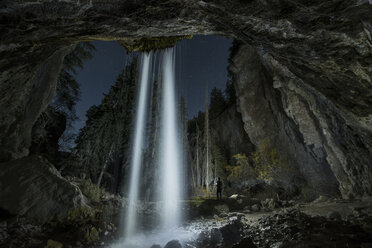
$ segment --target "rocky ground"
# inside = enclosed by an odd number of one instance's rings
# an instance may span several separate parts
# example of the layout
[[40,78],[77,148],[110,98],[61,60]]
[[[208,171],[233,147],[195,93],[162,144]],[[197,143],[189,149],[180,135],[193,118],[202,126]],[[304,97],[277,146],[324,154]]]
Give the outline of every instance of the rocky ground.
[[[283,201],[275,199],[268,199],[262,200],[236,195],[218,202],[212,199],[195,201],[187,201],[184,206],[190,217],[184,227],[188,230],[196,233],[196,239],[180,244],[175,237],[169,237],[169,243],[164,247],[169,248],[182,247],[187,248],[232,247],[257,248],[304,247],[372,247],[372,199],[354,200],[329,199],[325,197],[321,197],[310,203],[302,203],[298,201]],[[118,241],[120,237],[118,230],[122,200],[118,197],[107,194],[98,195],[94,186],[79,179],[69,177],[68,180],[78,184],[84,194],[89,199],[90,209],[72,211],[65,219],[56,219],[42,225],[30,224],[27,219],[9,215],[6,211],[1,213],[0,230],[0,247],[45,247],[49,248],[72,247],[106,247]],[[149,214],[155,209],[156,203],[143,208],[144,213]],[[154,244],[153,248],[161,247]]]
[[[282,247],[372,247],[372,216],[371,199],[366,199],[363,201],[349,201],[330,199],[325,197],[321,197],[313,202],[305,204],[296,203],[295,205],[288,207],[282,207],[283,202],[270,199],[263,201],[259,204],[254,204],[242,211],[229,211],[230,199],[222,204],[214,205],[215,215],[204,222],[211,223],[208,227],[200,227],[208,230],[202,231],[197,240],[186,245],[185,247],[267,247],[277,248]],[[292,204],[296,202],[285,202],[285,204]],[[216,227],[222,223],[223,227]]]

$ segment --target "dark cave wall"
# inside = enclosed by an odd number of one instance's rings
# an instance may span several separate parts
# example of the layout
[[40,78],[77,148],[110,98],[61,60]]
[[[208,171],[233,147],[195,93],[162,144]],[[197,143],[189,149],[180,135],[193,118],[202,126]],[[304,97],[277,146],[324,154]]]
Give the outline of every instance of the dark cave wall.
[[[313,186],[331,179],[330,183],[319,188],[320,192],[333,192],[338,182],[342,196],[371,194],[371,141],[372,89],[371,85],[372,63],[372,5],[367,1],[332,0],[328,1],[233,1],[161,1],[122,1],[43,1],[3,1],[0,5],[0,29],[1,35],[0,58],[0,124],[0,162],[27,156],[30,144],[32,127],[40,114],[47,106],[55,89],[55,82],[65,54],[69,51],[69,46],[77,42],[97,39],[106,40],[121,40],[147,37],[176,36],[198,34],[217,34],[229,36],[241,41],[245,45],[241,47],[234,61],[239,106],[247,132],[253,144],[263,137],[270,137],[309,178]],[[253,70],[262,84],[258,84],[247,71]],[[266,132],[256,130],[253,125],[261,125]],[[260,60],[262,65],[254,65]]]

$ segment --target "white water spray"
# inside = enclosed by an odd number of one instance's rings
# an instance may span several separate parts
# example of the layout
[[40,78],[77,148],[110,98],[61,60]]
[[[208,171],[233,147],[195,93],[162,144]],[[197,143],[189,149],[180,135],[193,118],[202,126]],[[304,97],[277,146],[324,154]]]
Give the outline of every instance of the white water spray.
[[137,203],[139,196],[139,190],[141,178],[140,175],[145,139],[145,131],[146,115],[149,105],[147,100],[152,70],[153,55],[143,55],[140,75],[140,88],[138,98],[137,113],[136,117],[133,149],[132,153],[129,195],[128,197],[129,203],[125,218],[125,232],[124,241],[112,246],[113,248],[122,247],[148,247],[155,242],[159,243],[163,245],[170,240],[175,238],[181,241],[189,238],[192,233],[185,230],[174,228],[180,225],[181,221],[181,215],[180,202],[182,198],[181,187],[183,183],[182,177],[183,159],[181,150],[180,135],[178,127],[176,95],[175,94],[175,52],[173,48],[162,51],[162,57],[159,62],[161,62],[162,79],[160,99],[162,99],[160,112],[161,124],[158,154],[159,165],[158,182],[158,200],[162,206],[160,214],[160,230],[150,233],[146,233],[138,229]]
[[160,168],[161,182],[160,186],[161,198],[163,202],[162,221],[161,225],[165,229],[178,226],[181,220],[180,202],[181,198],[181,190],[180,185],[183,183],[181,179],[182,158],[179,143],[179,134],[177,116],[175,93],[175,53],[173,48],[170,48],[164,51],[162,62],[162,74],[163,78],[162,91],[162,106],[161,111],[162,119],[160,159]]
[[152,58],[152,53],[150,54],[145,54],[142,56],[140,76],[140,84],[137,107],[134,138],[133,139],[134,143],[133,145],[131,165],[131,172],[129,188],[128,203],[128,207],[126,215],[125,224],[125,237],[129,237],[135,233],[137,226],[137,214],[136,207],[138,199],[139,194],[139,190],[140,172],[142,162],[145,133],[145,125],[148,89],[150,76],[150,65]]

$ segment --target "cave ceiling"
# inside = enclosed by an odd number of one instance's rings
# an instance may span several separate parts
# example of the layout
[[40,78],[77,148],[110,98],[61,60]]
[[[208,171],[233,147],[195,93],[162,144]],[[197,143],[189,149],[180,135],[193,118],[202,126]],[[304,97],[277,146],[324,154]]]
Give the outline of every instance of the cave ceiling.
[[[171,0],[167,1],[153,0],[148,1],[134,0],[129,1],[107,0],[57,0],[33,1],[21,0],[15,1],[5,0],[0,3],[0,27],[1,33],[0,56],[0,109],[2,114],[0,118],[1,128],[0,138],[5,152],[0,152],[0,157],[5,158],[9,152],[20,157],[27,154],[29,131],[39,115],[47,107],[56,86],[47,83],[56,76],[51,75],[53,71],[59,71],[55,64],[62,63],[64,56],[76,42],[98,40],[117,40],[121,43],[132,47],[144,39],[162,38],[176,40],[198,34],[227,36],[254,48],[263,60],[263,64],[268,67],[278,65],[286,75],[286,80],[280,80],[289,83],[291,78],[302,81],[308,88],[324,96],[327,102],[345,115],[350,116],[350,120],[371,130],[372,108],[372,42],[372,4],[365,0],[298,1],[282,0],[245,0],[217,1]],[[267,66],[264,61],[272,61]]]
[[149,37],[187,36],[197,34],[214,34],[228,36],[255,47],[259,52],[268,54],[284,65],[295,75],[320,92],[342,109],[361,118],[365,118],[372,114],[372,84],[371,80],[372,70],[371,65],[372,5],[367,1],[343,1],[339,0],[327,1],[209,1],[133,1],[93,0],[91,1],[4,1],[1,7],[1,59],[0,66],[5,73],[0,80],[12,80],[14,69],[23,70],[30,70],[57,49],[79,41],[98,40],[132,40]]

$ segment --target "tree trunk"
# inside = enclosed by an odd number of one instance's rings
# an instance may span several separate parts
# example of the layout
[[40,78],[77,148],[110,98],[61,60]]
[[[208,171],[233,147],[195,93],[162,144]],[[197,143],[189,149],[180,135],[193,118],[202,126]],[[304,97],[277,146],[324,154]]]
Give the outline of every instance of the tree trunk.
[[106,159],[104,164],[103,166],[97,182],[97,186],[100,186],[101,184],[101,180],[102,182],[103,175],[106,169],[109,162],[110,162],[111,158],[114,148],[114,142],[111,146],[107,159]]

